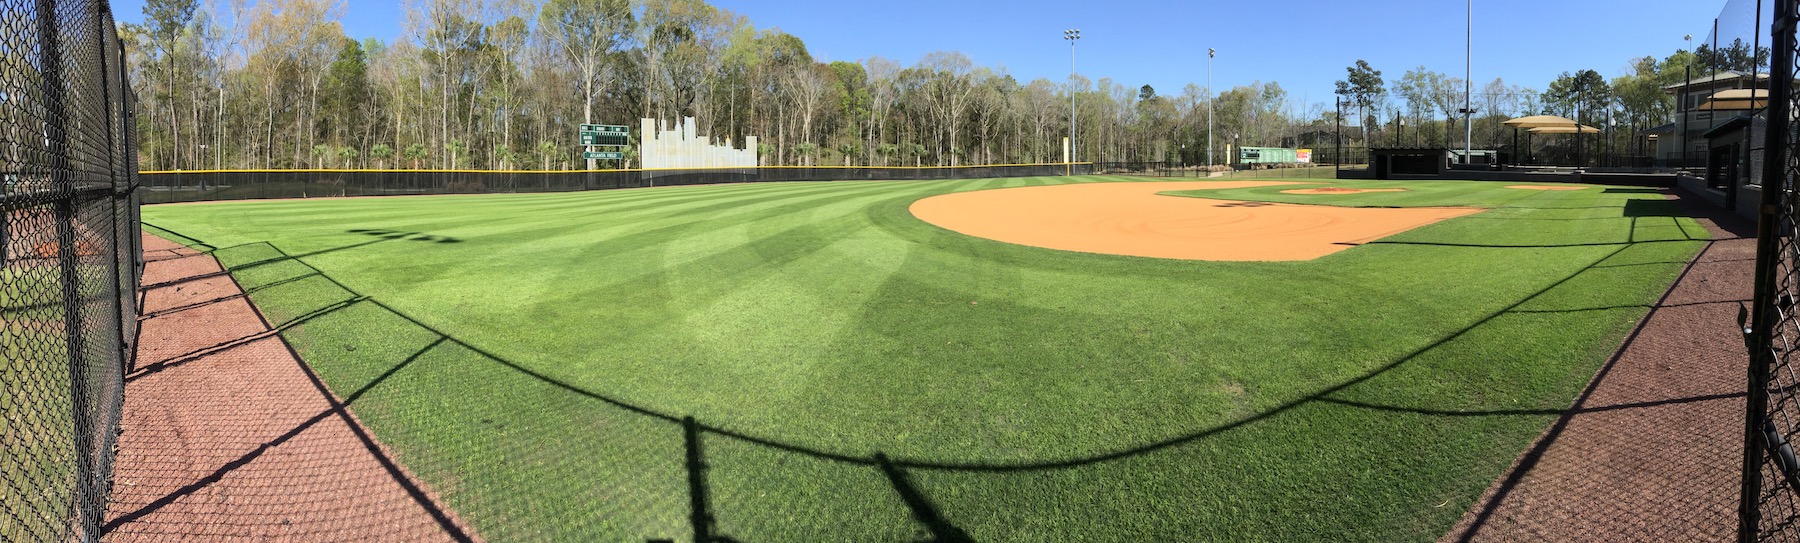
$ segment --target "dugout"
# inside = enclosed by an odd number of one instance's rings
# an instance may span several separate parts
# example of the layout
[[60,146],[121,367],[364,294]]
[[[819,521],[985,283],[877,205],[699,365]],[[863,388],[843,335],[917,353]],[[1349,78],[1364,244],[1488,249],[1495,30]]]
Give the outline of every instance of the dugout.
[[1703,133],[1702,138],[1706,147],[1704,176],[1685,175],[1678,177],[1676,185],[1688,193],[1746,217],[1754,218],[1761,199],[1760,177],[1762,173],[1763,152],[1754,145],[1765,138],[1767,119],[1763,114],[1736,116]]
[[1419,147],[1370,148],[1370,167],[1376,179],[1437,178],[1448,168],[1450,154],[1445,148]]

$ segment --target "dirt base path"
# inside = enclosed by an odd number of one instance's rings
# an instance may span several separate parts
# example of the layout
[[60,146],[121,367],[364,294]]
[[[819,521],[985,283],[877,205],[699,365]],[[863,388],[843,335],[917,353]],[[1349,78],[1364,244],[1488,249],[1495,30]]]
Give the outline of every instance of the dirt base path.
[[946,194],[922,199],[910,205],[910,212],[919,219],[962,234],[1033,247],[1093,253],[1177,259],[1223,261],[1278,261],[1309,260],[1445,219],[1481,212],[1478,208],[1427,207],[1415,208],[1360,208],[1221,200],[1159,195],[1163,191],[1240,188],[1300,184],[1280,181],[1206,181],[1198,182],[1144,182],[1072,184],[998,189]]
[[121,439],[104,540],[115,541],[471,541],[471,533],[388,455],[271,330],[214,258],[147,234],[140,345],[126,385]]
[[1735,535],[1742,448],[1747,355],[1735,323],[1739,305],[1751,296],[1755,251],[1754,228],[1742,220],[1694,201],[1683,201],[1681,206],[1696,215],[1714,237],[1573,404],[1483,496],[1442,541],[1731,541]]

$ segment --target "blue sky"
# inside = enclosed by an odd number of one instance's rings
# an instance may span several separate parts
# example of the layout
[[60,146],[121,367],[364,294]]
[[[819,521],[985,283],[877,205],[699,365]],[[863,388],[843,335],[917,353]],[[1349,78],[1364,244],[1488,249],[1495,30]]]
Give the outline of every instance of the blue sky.
[[[1453,0],[1299,0],[1284,2],[1185,0],[1139,0],[1127,2],[1056,0],[927,0],[864,2],[840,0],[712,0],[714,5],[746,15],[759,28],[779,28],[803,39],[817,58],[855,61],[877,55],[910,64],[933,50],[958,50],[980,65],[1001,66],[1022,82],[1041,77],[1060,81],[1068,75],[1070,50],[1061,32],[1068,27],[1083,30],[1076,52],[1077,71],[1091,78],[1110,77],[1133,88],[1150,83],[1162,94],[1179,94],[1183,84],[1206,82],[1206,47],[1220,50],[1213,64],[1213,86],[1217,91],[1254,81],[1279,81],[1293,99],[1329,103],[1333,84],[1356,59],[1366,59],[1391,80],[1420,65],[1460,77],[1464,69],[1465,3]],[[1681,36],[1692,33],[1696,43],[1703,41],[1726,2],[1703,0],[1476,0],[1474,8],[1474,79],[1478,85],[1496,78],[1541,89],[1560,72],[1591,68],[1609,77],[1623,73],[1628,59],[1649,54],[1664,56],[1686,45]],[[393,40],[402,27],[401,3],[393,0],[348,0],[344,28],[353,37]],[[113,5],[119,21],[141,21],[142,0],[119,0]],[[1755,0],[1734,0],[1729,11],[1742,11]]]

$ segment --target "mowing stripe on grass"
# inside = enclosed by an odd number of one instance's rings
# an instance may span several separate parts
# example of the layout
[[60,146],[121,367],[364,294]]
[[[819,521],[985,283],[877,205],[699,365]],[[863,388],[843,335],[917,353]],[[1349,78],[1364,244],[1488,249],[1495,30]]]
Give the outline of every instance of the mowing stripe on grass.
[[[713,533],[743,540],[889,540],[960,531],[982,541],[1163,539],[1384,541],[1436,539],[1577,391],[1697,246],[1690,221],[1657,208],[1662,195],[1588,190],[1550,194],[1472,182],[1407,182],[1412,192],[1334,195],[1325,200],[1258,189],[1199,191],[1198,197],[1309,203],[1502,207],[1305,262],[1237,263],[1166,261],[1034,249],[948,233],[909,216],[907,205],[929,195],[1005,186],[1132,180],[1084,177],[923,182],[861,182],[651,189],[660,201],[602,191],[520,202],[486,197],[297,202],[275,217],[246,204],[148,207],[145,218],[221,245],[268,241],[224,252],[220,260],[242,263],[313,253],[239,271],[264,312],[292,318],[365,295],[283,332],[334,391],[354,391],[387,374],[351,408],[485,537],[496,540],[670,539],[694,533],[692,481],[704,482]],[[706,473],[696,478],[678,419],[698,419]],[[892,478],[871,461],[879,451],[906,477]]]

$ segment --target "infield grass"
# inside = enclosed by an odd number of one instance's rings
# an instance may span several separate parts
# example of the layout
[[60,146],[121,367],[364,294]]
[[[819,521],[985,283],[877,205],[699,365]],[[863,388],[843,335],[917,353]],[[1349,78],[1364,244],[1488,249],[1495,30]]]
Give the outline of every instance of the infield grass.
[[[1196,262],[1085,254],[1018,246],[955,234],[912,218],[906,207],[918,198],[955,191],[1129,178],[1026,178],[946,181],[791,183],[663,188],[579,193],[239,202],[146,207],[145,222],[212,245],[272,322],[298,322],[283,334],[397,457],[489,541],[618,541],[693,537],[696,495],[717,523],[701,528],[745,542],[954,540],[960,532],[978,541],[1427,541],[1439,537],[1578,392],[1701,245],[1707,233],[1650,192],[1599,188],[1570,192],[1520,191],[1482,182],[1407,182],[1410,192],[1319,197],[1279,194],[1280,187],[1200,192],[1208,198],[1366,205],[1495,207],[1304,263]],[[685,440],[681,416],[698,421],[697,440]]]

